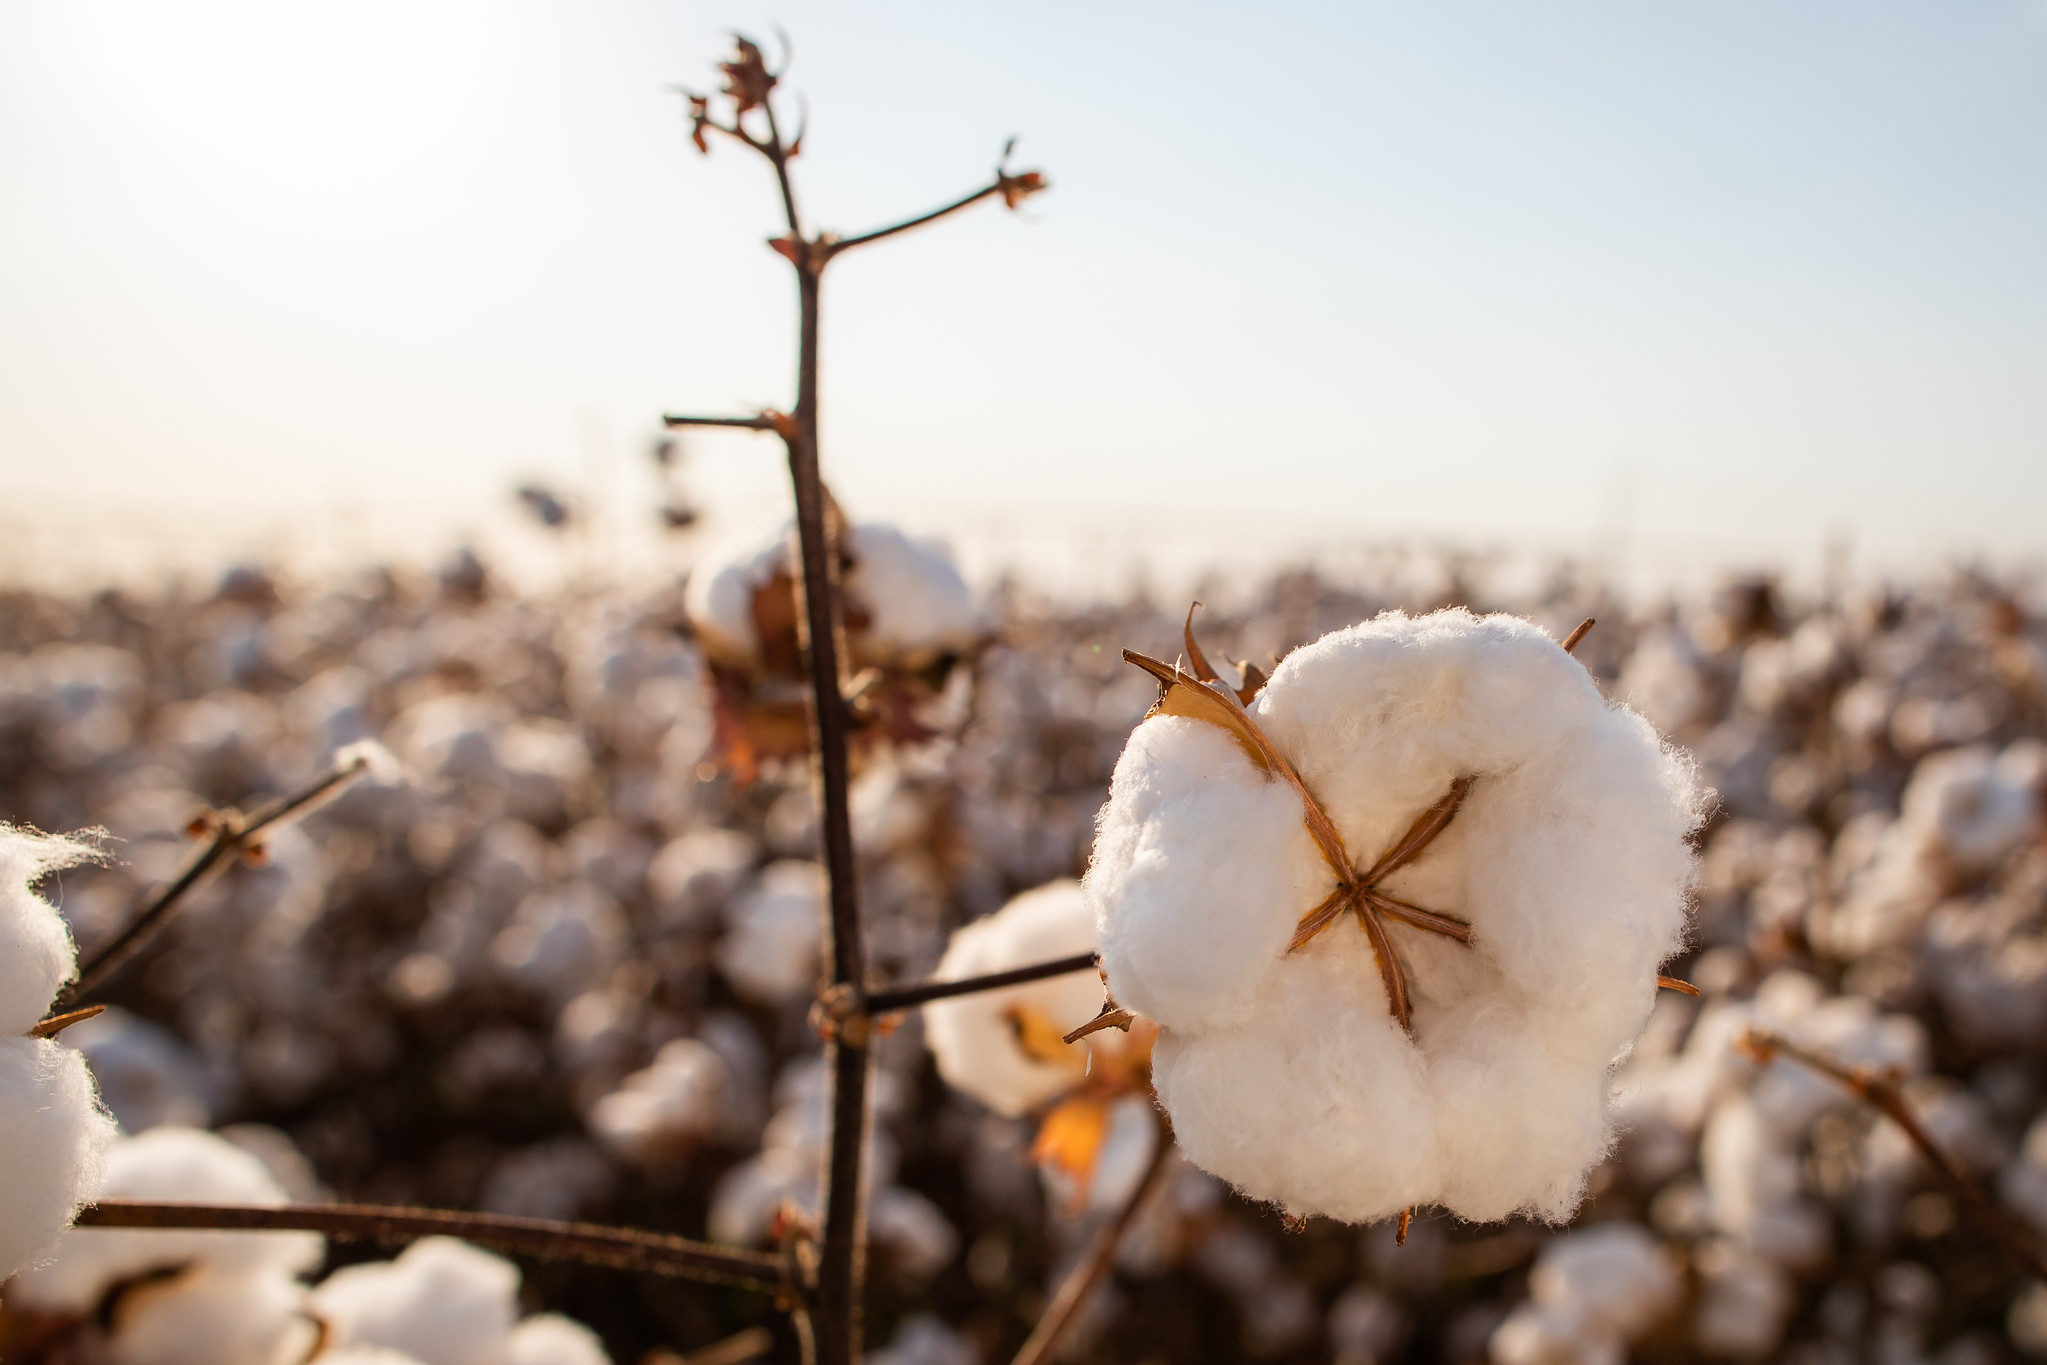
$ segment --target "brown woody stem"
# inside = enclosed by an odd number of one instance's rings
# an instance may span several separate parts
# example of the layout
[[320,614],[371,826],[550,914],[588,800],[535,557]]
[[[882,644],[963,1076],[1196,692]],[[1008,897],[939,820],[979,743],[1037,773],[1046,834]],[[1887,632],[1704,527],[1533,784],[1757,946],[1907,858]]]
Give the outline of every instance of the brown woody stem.
[[1109,1223],[1098,1230],[1076,1267],[1063,1282],[1032,1331],[1010,1365],[1041,1365],[1052,1358],[1060,1338],[1087,1300],[1112,1269],[1116,1248],[1166,1170],[1174,1148],[1170,1129],[1161,1124],[1152,1158],[1135,1190]]
[[96,1005],[46,1017],[31,1028],[28,1036],[41,1039],[46,1039],[54,1037],[68,1027],[97,1016],[105,1011],[105,1006]]
[[1596,624],[1596,618],[1588,617],[1572,630],[1561,644],[1561,648],[1567,653],[1572,653]]
[[718,417],[666,414],[662,419],[665,426],[672,428],[694,427],[733,428],[761,431],[774,430],[774,421],[764,416],[740,417]]
[[1762,1063],[1780,1055],[1830,1079],[1898,1125],[1943,1185],[1970,1210],[1971,1214],[2021,1271],[2037,1281],[2047,1281],[2047,1261],[2036,1244],[1989,1197],[1966,1169],[1933,1139],[1907,1104],[1895,1074],[1849,1064],[1771,1031],[1749,1028],[1737,1039],[1740,1050]]
[[783,1261],[774,1254],[719,1247],[657,1232],[477,1213],[379,1206],[304,1204],[267,1207],[107,1199],[82,1209],[76,1221],[82,1227],[315,1231],[337,1239],[402,1244],[430,1235],[451,1235],[484,1247],[543,1260],[570,1261],[723,1284],[775,1294],[785,1289]]
[[1678,978],[1659,974],[1656,979],[1658,988],[1670,990],[1689,996],[1696,997],[1702,993],[1698,986]]
[[866,1003],[870,1014],[877,1015],[903,1010],[937,1000],[986,991],[1096,968],[1099,960],[1095,953],[1088,953],[984,975],[952,980],[931,980],[922,983],[869,992]]
[[829,242],[825,247],[827,258],[834,257],[849,249],[884,239],[929,223],[959,211],[999,193],[1003,187],[1003,180],[999,180],[936,209],[892,225],[852,237]]

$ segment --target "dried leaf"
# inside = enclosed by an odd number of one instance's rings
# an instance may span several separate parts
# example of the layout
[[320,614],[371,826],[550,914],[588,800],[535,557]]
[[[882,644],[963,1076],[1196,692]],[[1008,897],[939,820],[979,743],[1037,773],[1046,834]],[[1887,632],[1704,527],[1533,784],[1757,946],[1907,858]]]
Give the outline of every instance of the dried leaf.
[[1085,1049],[1072,1046],[1063,1040],[1061,1029],[1043,1014],[1027,1005],[1014,1005],[1004,1012],[1004,1017],[1011,1026],[1012,1035],[1019,1049],[1034,1061],[1084,1074],[1087,1068],[1087,1054]]
[[1209,663],[1201,649],[1192,629],[1192,623],[1195,611],[1204,604],[1197,600],[1191,603],[1183,627],[1184,645],[1195,676],[1200,681],[1206,683],[1220,680],[1219,676]]
[[767,68],[762,53],[758,46],[744,37],[736,37],[735,54],[731,60],[718,64],[727,81],[724,93],[734,101],[736,113],[743,114],[765,102],[778,80]]
[[1063,1101],[1045,1115],[1031,1150],[1031,1157],[1034,1162],[1055,1167],[1069,1176],[1077,1186],[1076,1203],[1084,1202],[1109,1125],[1109,1107],[1098,1098],[1076,1096]]
[[1247,660],[1236,662],[1243,682],[1239,690],[1240,700],[1246,705],[1258,695],[1268,680],[1267,675],[1253,663]]
[[1013,210],[1025,199],[1047,188],[1050,184],[1040,172],[1031,171],[1016,175],[998,173],[998,190],[1006,206]]

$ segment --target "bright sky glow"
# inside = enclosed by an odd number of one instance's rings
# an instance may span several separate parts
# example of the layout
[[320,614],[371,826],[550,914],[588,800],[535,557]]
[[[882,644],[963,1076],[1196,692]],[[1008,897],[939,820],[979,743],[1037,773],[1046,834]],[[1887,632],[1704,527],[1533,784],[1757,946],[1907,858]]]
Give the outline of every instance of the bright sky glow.
[[[841,261],[826,286],[827,473],[857,510],[1007,543],[1058,536],[1366,543],[1415,533],[1576,545],[1622,535],[1638,550],[1802,559],[1841,532],[1870,560],[2037,553],[2047,480],[2047,11],[2038,0],[1736,0],[1710,5],[1594,0],[1325,4],[727,4],[206,0],[0,0],[0,467],[11,493],[0,527],[104,525],[146,538],[264,533],[275,548],[402,527],[452,534],[503,508],[513,479],[539,473],[639,524],[645,443],[661,409],[742,410],[787,399],[792,300],[786,269],[759,244],[778,226],[766,168],[731,146],[697,158],[670,84],[707,84],[727,26],[790,32],[813,120],[799,188],[825,225],[856,231],[932,205],[982,181],[1007,135],[1055,186],[1015,218],[995,208]],[[771,444],[733,437],[694,446],[698,484],[722,511],[752,514],[778,496]]]

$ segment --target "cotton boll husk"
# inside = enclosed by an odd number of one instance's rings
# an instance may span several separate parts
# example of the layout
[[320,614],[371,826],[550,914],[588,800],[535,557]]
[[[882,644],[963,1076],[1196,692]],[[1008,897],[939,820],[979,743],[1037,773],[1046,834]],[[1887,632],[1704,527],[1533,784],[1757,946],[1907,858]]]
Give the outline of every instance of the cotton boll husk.
[[[1084,1077],[1089,1040],[1068,1047],[1071,1056],[1052,1061],[1029,1054],[1019,1042],[1016,1017],[1025,1010],[1054,1034],[1063,1034],[1092,1018],[1101,1005],[1101,984],[1092,972],[1080,971],[1008,988],[931,1002],[923,1011],[925,1038],[944,1080],[1002,1114],[1014,1117],[1068,1089]],[[1070,879],[1049,883],[1013,898],[996,913],[956,930],[934,974],[937,980],[961,980],[1088,952],[1094,949],[1094,919],[1078,882]]]
[[1084,886],[1093,911],[1104,967],[1119,1004],[1169,1027],[1231,1026],[1251,1017],[1263,971],[1283,954],[1299,914],[1289,907],[1327,884],[1328,872],[1302,827],[1300,799],[1287,787],[1260,775],[1230,738],[1215,728],[1184,717],[1155,717],[1136,728],[1117,765]]
[[7,1175],[0,1183],[0,1280],[53,1251],[78,1207],[100,1194],[107,1151],[117,1134],[113,1118],[100,1107],[85,1060],[78,1052],[50,1039],[0,1038],[0,1167]]
[[1119,765],[1088,878],[1112,993],[1163,1024],[1154,1076],[1182,1146],[1203,1166],[1292,1211],[1367,1220],[1425,1202],[1480,1220],[1520,1210],[1560,1219],[1578,1202],[1585,1170],[1608,1146],[1607,1073],[1639,1032],[1654,1002],[1656,966],[1680,944],[1700,797],[1690,764],[1664,747],[1641,717],[1606,703],[1584,668],[1529,622],[1454,610],[1412,620],[1394,612],[1289,654],[1250,708],[1275,744],[1292,759],[1360,864],[1369,864],[1463,776],[1476,779],[1457,818],[1418,860],[1386,880],[1386,893],[1472,922],[1473,946],[1390,924],[1416,999],[1413,1041],[1393,1023],[1367,938],[1347,919],[1289,955],[1292,929],[1335,885],[1302,827],[1300,800],[1281,781],[1267,781],[1217,727],[1159,717],[1140,725]]
[[762,647],[752,609],[755,592],[788,566],[790,526],[785,520],[769,532],[755,526],[711,548],[691,572],[684,594],[684,609],[706,654],[720,662],[743,665],[757,661]]
[[24,1036],[45,1015],[58,989],[75,975],[76,954],[68,927],[56,908],[32,889],[47,874],[100,858],[97,849],[78,840],[41,834],[0,824],[0,1037]]
[[417,1241],[394,1261],[367,1263],[340,1268],[312,1291],[311,1306],[332,1327],[338,1344],[376,1346],[402,1350],[427,1365],[500,1365],[517,1316],[518,1270],[511,1262],[450,1237],[434,1236]]
[[319,1336],[319,1327],[304,1313],[307,1290],[284,1270],[268,1269],[235,1274],[200,1268],[160,1282],[145,1282],[125,1291],[119,1298],[105,1350],[109,1365],[301,1365]]
[[1682,1275],[1670,1256],[1647,1230],[1634,1223],[1604,1223],[1565,1233],[1544,1247],[1530,1275],[1530,1292],[1539,1302],[1575,1306],[1625,1339],[1637,1338],[1675,1305],[1682,1291]]
[[584,1325],[561,1315],[549,1313],[531,1316],[521,1321],[511,1333],[506,1345],[504,1365],[612,1365],[597,1335]]
[[[16,1277],[9,1294],[21,1306],[50,1310],[88,1311],[111,1283],[159,1268],[197,1262],[227,1275],[267,1269],[298,1273],[319,1264],[325,1242],[317,1233],[140,1230],[75,1228],[63,1233],[49,1262]],[[258,1159],[211,1134],[187,1128],[160,1127],[135,1137],[118,1138],[108,1150],[101,1197],[273,1206],[287,1203],[284,1191]]]
[[822,970],[822,910],[825,887],[822,871],[816,863],[788,860],[769,865],[762,873],[758,884],[731,912],[729,928],[714,952],[719,970],[740,994],[756,1001],[779,1004],[815,990]]

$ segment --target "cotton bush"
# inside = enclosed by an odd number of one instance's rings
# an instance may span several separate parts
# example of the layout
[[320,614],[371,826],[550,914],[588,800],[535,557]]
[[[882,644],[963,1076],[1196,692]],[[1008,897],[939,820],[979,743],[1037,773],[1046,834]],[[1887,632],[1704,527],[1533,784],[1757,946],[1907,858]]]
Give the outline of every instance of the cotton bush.
[[1414,619],[1392,612],[1288,655],[1249,710],[1326,808],[1352,857],[1369,863],[1461,779],[1475,779],[1461,811],[1425,855],[1388,882],[1391,895],[1470,921],[1473,944],[1391,928],[1415,984],[1412,1036],[1395,1020],[1367,936],[1342,923],[1289,953],[1297,923],[1327,897],[1335,880],[1303,825],[1302,797],[1261,770],[1223,729],[1185,716],[1157,715],[1136,729],[1118,765],[1087,880],[1109,986],[1117,1002],[1161,1024],[1153,1080],[1188,1156],[1247,1194],[1297,1212],[1368,1222],[1425,1203],[1480,1221],[1520,1211],[1559,1220],[1579,1203],[1586,1171],[1610,1143],[1606,1074],[1641,1029],[1654,1000],[1656,967],[1680,946],[1692,857],[1685,843],[1702,806],[1690,768],[1638,716],[1606,702],[1584,668],[1529,622],[1454,610]]

